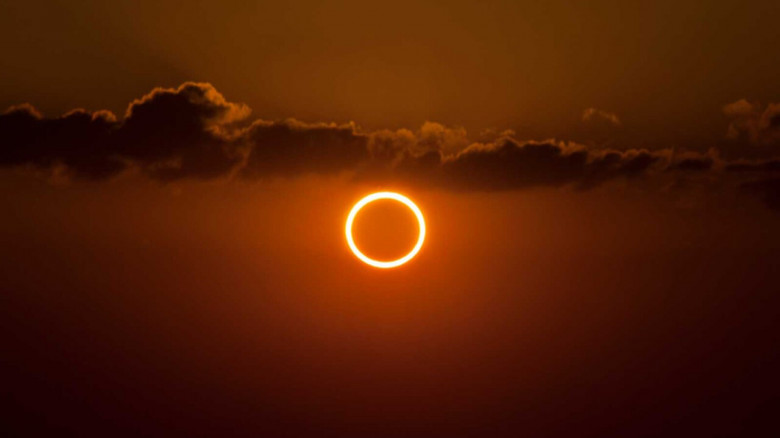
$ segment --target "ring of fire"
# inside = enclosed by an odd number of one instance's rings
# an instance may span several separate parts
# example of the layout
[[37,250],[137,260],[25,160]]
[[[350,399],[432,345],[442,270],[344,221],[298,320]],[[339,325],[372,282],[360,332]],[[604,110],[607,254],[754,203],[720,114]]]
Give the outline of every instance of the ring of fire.
[[[354,205],[347,218],[345,230],[347,242],[350,248],[356,257],[365,263],[371,266],[384,269],[397,267],[402,265],[410,260],[418,253],[422,246],[425,238],[426,230],[425,222],[421,210],[408,198],[400,194],[392,192],[376,192],[363,198]],[[415,214],[419,227],[419,233],[417,242],[411,251],[404,256],[395,260],[387,261],[383,261],[375,260],[365,255],[357,248],[352,235],[352,229],[354,220],[359,211],[368,204],[374,201],[384,199],[395,200],[407,206]]]

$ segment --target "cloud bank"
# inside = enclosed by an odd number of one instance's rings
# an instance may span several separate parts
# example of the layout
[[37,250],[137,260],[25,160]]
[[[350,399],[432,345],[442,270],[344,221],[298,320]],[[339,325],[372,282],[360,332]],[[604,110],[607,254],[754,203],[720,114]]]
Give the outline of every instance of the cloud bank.
[[[313,174],[352,173],[357,180],[383,179],[446,189],[491,191],[514,190],[539,186],[572,186],[583,190],[613,180],[639,180],[654,176],[705,174],[720,177],[738,175],[742,190],[762,196],[771,207],[779,207],[780,189],[776,181],[780,168],[780,158],[768,157],[763,160],[722,160],[714,149],[704,153],[671,149],[609,149],[559,141],[521,141],[509,130],[478,142],[470,141],[465,130],[427,121],[420,129],[364,131],[354,124],[310,123],[293,120],[270,121],[250,118],[250,109],[244,104],[229,102],[209,83],[186,82],[177,88],[158,88],[130,103],[122,119],[108,111],[73,110],[59,117],[46,118],[29,104],[12,107],[0,115],[0,168],[23,167],[51,172],[56,171],[75,179],[106,180],[130,169],[137,169],[153,179],[161,181],[224,178],[258,179]],[[722,108],[729,118],[728,137],[744,137],[752,142],[767,145],[780,141],[780,103],[761,106],[740,100]],[[583,113],[583,121],[602,120],[619,126],[617,115],[592,108]]]

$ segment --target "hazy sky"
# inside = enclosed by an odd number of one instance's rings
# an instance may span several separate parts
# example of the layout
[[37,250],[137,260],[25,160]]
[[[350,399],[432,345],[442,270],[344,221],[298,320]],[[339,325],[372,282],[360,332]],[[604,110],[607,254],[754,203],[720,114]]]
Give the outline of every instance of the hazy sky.
[[663,142],[679,146],[722,138],[725,130],[721,106],[740,99],[765,102],[780,100],[776,47],[780,46],[780,7],[774,1],[668,1],[646,2],[605,1],[575,2],[463,1],[378,3],[359,1],[310,2],[176,2],[166,1],[5,2],[0,8],[0,38],[3,56],[0,62],[0,107],[28,101],[52,116],[76,107],[123,112],[127,103],[156,86],[174,86],[186,80],[208,81],[231,100],[247,103],[259,118],[295,117],[307,121],[353,121],[368,128],[417,127],[427,120],[463,126],[473,133],[488,128],[518,130],[523,138],[566,137],[577,129],[583,111],[591,106],[618,114],[633,141],[654,147]]

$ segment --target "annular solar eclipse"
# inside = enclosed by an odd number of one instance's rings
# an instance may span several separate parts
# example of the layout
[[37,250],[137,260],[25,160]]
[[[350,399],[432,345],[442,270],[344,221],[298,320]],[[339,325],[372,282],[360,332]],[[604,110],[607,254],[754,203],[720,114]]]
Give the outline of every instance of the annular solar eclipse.
[[[426,231],[425,221],[421,211],[414,202],[405,196],[394,192],[377,192],[366,196],[356,203],[352,208],[347,218],[345,229],[346,239],[350,249],[357,258],[368,265],[378,268],[386,269],[398,267],[406,263],[416,256],[420,250],[424,242]],[[357,246],[354,241],[352,231],[354,220],[361,209],[370,203],[378,200],[393,200],[401,203],[408,207],[415,215],[419,226],[419,232],[417,241],[412,250],[404,256],[394,260],[382,261],[373,259],[365,255]]]

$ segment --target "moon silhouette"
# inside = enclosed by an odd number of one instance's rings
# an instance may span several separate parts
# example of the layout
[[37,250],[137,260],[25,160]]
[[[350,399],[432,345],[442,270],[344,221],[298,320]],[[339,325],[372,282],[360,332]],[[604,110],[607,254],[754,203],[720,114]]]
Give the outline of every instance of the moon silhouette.
[[[378,268],[386,269],[398,267],[406,263],[417,255],[421,248],[424,242],[426,231],[425,221],[421,210],[407,197],[398,193],[392,192],[377,192],[366,196],[356,203],[352,208],[347,218],[345,229],[346,238],[349,247],[355,256],[363,262],[371,266]],[[361,209],[372,202],[385,199],[397,201],[405,205],[413,212],[417,219],[419,227],[419,233],[417,241],[415,245],[411,251],[402,257],[394,260],[386,261],[375,260],[363,254],[355,244],[352,233],[352,229],[355,218]]]

